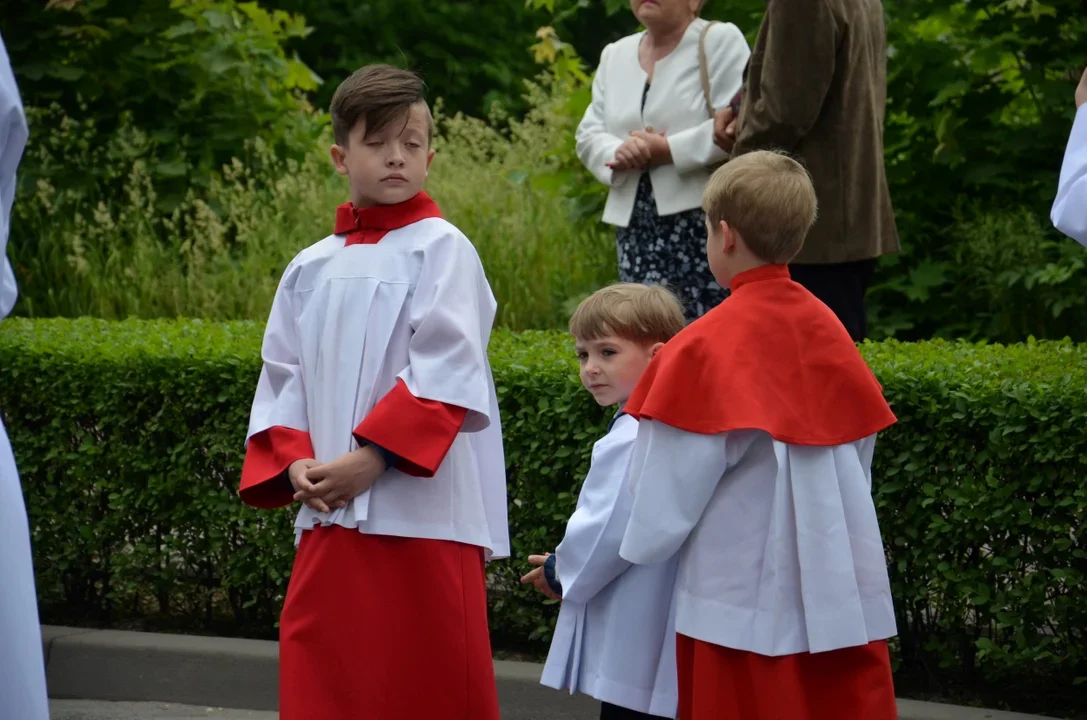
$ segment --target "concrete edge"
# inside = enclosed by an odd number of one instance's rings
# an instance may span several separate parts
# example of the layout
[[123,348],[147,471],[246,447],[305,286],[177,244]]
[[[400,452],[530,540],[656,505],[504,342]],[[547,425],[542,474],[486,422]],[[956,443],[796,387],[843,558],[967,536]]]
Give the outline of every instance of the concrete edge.
[[[265,711],[277,710],[278,642],[268,641],[79,628],[42,625],[42,641],[50,697],[58,699],[159,702]],[[898,703],[900,720],[1045,720],[1039,716],[900,699]],[[526,662],[495,660],[495,674],[499,687],[516,685],[523,689],[538,688],[542,665]]]

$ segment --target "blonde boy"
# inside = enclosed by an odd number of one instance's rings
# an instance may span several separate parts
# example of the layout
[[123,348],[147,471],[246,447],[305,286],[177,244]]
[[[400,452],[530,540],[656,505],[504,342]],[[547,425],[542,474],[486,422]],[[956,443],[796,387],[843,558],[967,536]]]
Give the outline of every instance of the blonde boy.
[[584,693],[602,701],[602,719],[675,717],[677,700],[672,600],[676,563],[668,560],[648,567],[633,567],[619,557],[619,548],[633,498],[622,489],[639,423],[621,409],[653,356],[685,325],[679,302],[662,287],[620,283],[598,291],[581,303],[569,322],[580,366],[580,380],[600,405],[620,407],[607,432],[594,446],[591,465],[565,535],[554,555],[529,557],[530,564],[539,566],[522,579],[535,585],[542,592],[563,602],[541,683],[551,687]]
[[896,631],[884,553],[871,492],[871,466],[876,435],[895,421],[877,382],[835,314],[790,277],[786,264],[797,254],[816,216],[816,198],[807,172],[790,157],[758,151],[732,160],[713,175],[704,194],[709,265],[719,282],[733,291],[725,302],[688,327],[656,355],[627,404],[627,412],[640,421],[628,482],[635,498],[619,554],[628,561],[651,566],[679,554],[675,597],[680,716],[684,719],[892,720],[897,715],[886,640]]

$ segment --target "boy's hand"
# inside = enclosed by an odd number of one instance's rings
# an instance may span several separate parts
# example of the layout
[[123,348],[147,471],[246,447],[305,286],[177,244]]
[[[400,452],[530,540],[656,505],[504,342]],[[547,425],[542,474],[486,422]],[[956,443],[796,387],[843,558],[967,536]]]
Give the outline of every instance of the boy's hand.
[[315,509],[319,509],[316,505],[310,504],[309,500],[316,500],[328,509],[320,511],[328,512],[332,509],[343,508],[353,499],[370,488],[386,469],[386,464],[377,451],[371,447],[367,446],[346,454],[329,463],[309,468],[305,473],[305,479],[311,487],[298,491],[294,499],[304,501]]
[[1082,107],[1087,101],[1087,69],[1085,69],[1075,93],[1076,104],[1077,108]]
[[534,569],[520,579],[522,584],[532,584],[536,589],[547,597],[554,600],[561,600],[561,598],[552,591],[544,575],[544,570],[543,566],[550,554],[550,553],[543,555],[532,555],[528,557],[529,564],[534,566]]
[[[294,500],[300,500],[299,495],[304,492],[308,494],[312,491],[312,485],[306,478],[306,471],[321,464],[314,459],[310,458],[296,461],[288,467],[288,478],[295,491]],[[318,498],[310,498],[305,500],[305,504],[319,512],[329,512],[327,506]]]

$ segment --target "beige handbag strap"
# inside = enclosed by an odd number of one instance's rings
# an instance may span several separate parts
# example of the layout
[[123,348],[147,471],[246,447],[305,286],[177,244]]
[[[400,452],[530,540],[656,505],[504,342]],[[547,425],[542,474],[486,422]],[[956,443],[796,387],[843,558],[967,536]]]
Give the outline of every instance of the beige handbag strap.
[[714,118],[715,112],[712,101],[711,90],[708,67],[705,49],[705,40],[708,32],[712,26],[719,21],[709,21],[701,32],[699,42],[699,55],[700,75],[705,102],[709,113],[709,117]]

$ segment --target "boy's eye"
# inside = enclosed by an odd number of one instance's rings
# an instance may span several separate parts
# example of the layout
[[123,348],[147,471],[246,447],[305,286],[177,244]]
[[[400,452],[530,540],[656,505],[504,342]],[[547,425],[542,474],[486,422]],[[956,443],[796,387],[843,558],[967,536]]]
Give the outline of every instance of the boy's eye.
[[587,359],[587,353],[585,352],[578,352],[576,356],[579,360],[583,360]]
[[616,354],[617,353],[613,350],[609,349],[606,349],[601,352],[605,356],[611,356]]
[[413,149],[417,149],[422,146],[418,143],[412,142],[408,142],[407,145],[408,147]]

